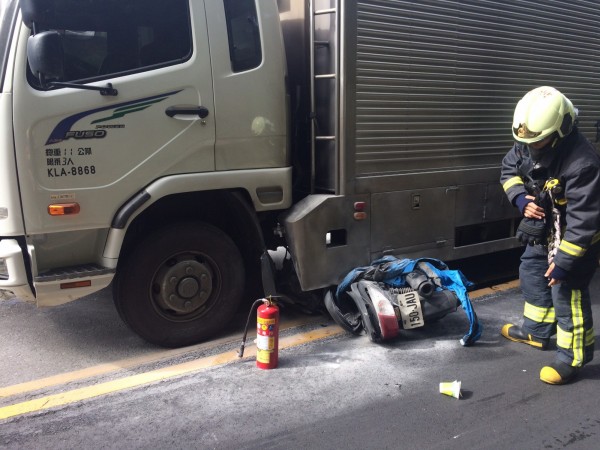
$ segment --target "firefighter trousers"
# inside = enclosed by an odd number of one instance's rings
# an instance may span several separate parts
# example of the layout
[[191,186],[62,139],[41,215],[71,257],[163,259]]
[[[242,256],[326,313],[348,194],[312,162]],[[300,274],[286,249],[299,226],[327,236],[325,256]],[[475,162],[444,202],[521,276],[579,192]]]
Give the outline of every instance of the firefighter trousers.
[[566,281],[552,287],[548,287],[549,280],[544,277],[549,265],[547,259],[547,247],[538,245],[532,246],[527,245],[523,254],[519,271],[521,288],[525,300],[523,330],[528,333],[539,338],[549,338],[556,333],[557,339],[557,359],[574,367],[580,367],[592,360],[594,348],[594,334],[589,285],[598,263],[598,256],[596,251],[590,253],[578,266],[575,277],[570,275]]

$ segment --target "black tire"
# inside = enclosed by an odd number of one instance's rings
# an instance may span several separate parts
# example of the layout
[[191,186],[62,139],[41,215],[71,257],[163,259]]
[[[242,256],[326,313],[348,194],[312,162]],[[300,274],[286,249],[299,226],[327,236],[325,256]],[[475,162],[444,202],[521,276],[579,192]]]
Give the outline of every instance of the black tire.
[[334,321],[345,330],[355,335],[360,335],[363,329],[363,325],[360,312],[354,303],[350,301],[350,296],[345,297],[346,303],[344,308],[339,307],[336,301],[333,289],[327,289],[324,298],[324,303],[327,310]]
[[235,313],[241,300],[244,287],[245,272],[240,252],[230,237],[215,227],[202,223],[180,223],[161,229],[143,238],[119,264],[119,272],[113,287],[114,302],[121,317],[130,328],[148,342],[166,347],[179,347],[194,344],[209,338],[222,329]]

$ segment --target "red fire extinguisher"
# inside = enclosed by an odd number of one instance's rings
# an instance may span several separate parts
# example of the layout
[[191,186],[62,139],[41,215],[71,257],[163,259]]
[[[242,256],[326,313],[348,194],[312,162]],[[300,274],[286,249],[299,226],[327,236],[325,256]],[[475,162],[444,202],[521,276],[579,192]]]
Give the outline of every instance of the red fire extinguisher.
[[270,300],[265,299],[264,303],[258,307],[257,314],[257,355],[256,364],[259,369],[272,369],[277,367],[278,363],[278,347],[279,309],[275,303]]
[[256,339],[257,349],[256,366],[261,369],[272,369],[277,367],[278,363],[278,343],[279,321],[279,308],[271,298],[256,300],[252,306],[245,330],[242,344],[238,356],[242,357],[244,351],[249,321],[253,311],[256,305],[262,303],[258,308],[257,313],[257,335]]

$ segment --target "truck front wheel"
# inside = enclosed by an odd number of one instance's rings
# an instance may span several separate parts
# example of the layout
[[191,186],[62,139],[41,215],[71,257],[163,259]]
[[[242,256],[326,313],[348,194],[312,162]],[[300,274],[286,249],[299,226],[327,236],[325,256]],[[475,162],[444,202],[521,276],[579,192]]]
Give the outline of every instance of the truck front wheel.
[[115,304],[121,317],[133,331],[149,342],[166,347],[178,347],[194,344],[210,337],[222,329],[235,313],[242,297],[245,276],[242,258],[238,249],[230,237],[215,227],[202,223],[185,223],[170,226],[153,233],[141,240],[119,265],[119,271],[113,287]]

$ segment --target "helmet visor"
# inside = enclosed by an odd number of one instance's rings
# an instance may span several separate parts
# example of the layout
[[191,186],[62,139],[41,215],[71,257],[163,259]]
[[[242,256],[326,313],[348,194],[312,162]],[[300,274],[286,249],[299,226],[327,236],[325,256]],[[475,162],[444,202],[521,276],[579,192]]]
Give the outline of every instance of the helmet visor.
[[539,132],[530,131],[525,123],[521,123],[516,127],[513,126],[513,131],[514,135],[518,138],[525,139],[534,139],[541,135],[542,133],[541,131]]

